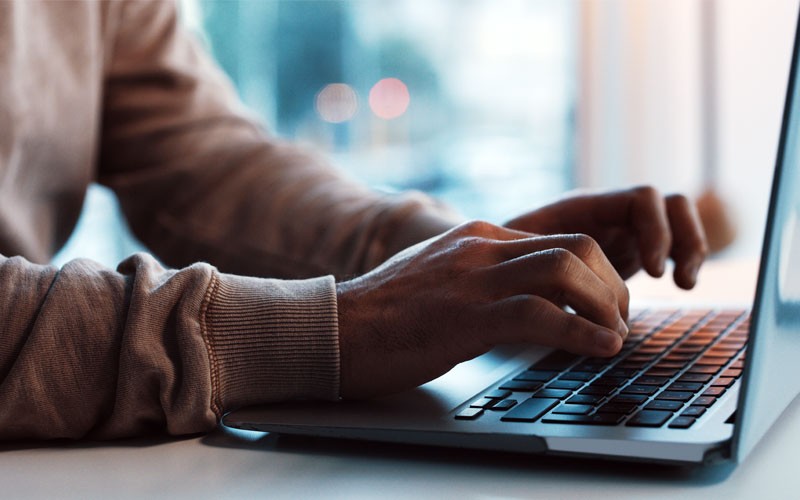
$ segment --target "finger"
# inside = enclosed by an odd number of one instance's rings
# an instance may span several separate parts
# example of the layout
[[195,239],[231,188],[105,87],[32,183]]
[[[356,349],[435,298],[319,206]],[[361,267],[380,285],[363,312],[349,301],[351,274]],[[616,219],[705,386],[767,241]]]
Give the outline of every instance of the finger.
[[505,299],[494,304],[489,315],[492,321],[492,328],[484,329],[487,336],[485,340],[488,345],[503,343],[532,343],[567,350],[574,353],[587,356],[610,356],[615,354],[621,349],[623,338],[619,333],[592,322],[585,318],[564,311],[544,298],[528,295],[519,295]]
[[695,207],[684,195],[671,195],[666,198],[666,205],[672,236],[671,256],[675,263],[674,280],[679,287],[686,289],[692,288],[696,284],[698,269],[708,254],[708,247],[703,228]]
[[620,309],[620,302],[627,301],[627,290],[619,278],[625,298],[621,297],[582,260],[564,248],[556,248],[534,253],[493,267],[489,270],[490,274],[485,280],[489,287],[513,295],[535,295],[545,298],[558,305],[568,305],[580,315],[595,323],[617,331],[623,336],[627,336],[627,327],[623,318],[628,314]]
[[[623,319],[627,319],[628,315],[629,296],[627,286],[599,246],[591,237],[581,234],[544,236],[496,244],[506,261],[498,266],[498,275],[505,292],[510,284],[519,281],[530,286],[531,275],[542,276],[549,270],[558,269],[563,277],[570,275],[573,271],[582,275],[575,284],[581,286],[580,279],[590,280],[593,284],[598,281],[605,285],[604,292],[616,298],[618,312]],[[553,249],[564,249],[580,260],[583,265],[570,270],[562,269],[561,266],[569,265],[570,261],[556,261],[560,257],[541,253]],[[531,289],[521,289],[511,293],[529,293]],[[552,262],[543,262],[543,258],[552,259]]]
[[622,191],[615,191],[586,198],[582,203],[574,204],[571,209],[580,209],[581,214],[571,214],[572,217],[590,217],[593,225],[601,227],[621,227],[630,232],[635,238],[643,267],[650,274],[657,277],[663,275],[671,244],[671,234],[664,200],[656,189],[648,186],[641,186]]
[[656,278],[663,275],[672,242],[672,238],[665,203],[658,191],[651,187],[639,187],[631,190],[632,198],[628,216],[636,236],[643,266],[648,273]]

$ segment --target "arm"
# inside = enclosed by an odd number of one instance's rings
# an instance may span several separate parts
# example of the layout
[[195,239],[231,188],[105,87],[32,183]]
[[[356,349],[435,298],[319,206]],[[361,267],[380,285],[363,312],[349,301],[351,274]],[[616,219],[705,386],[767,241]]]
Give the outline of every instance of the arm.
[[136,255],[121,263],[116,273],[89,261],[75,260],[60,269],[32,264],[20,258],[0,258],[0,368],[4,374],[0,396],[0,439],[115,438],[165,430],[175,435],[212,430],[223,408],[290,398],[335,399],[338,395],[338,345],[335,290],[332,278],[290,282],[233,276],[219,273],[209,265],[199,264],[177,271],[164,269],[147,255]]
[[247,275],[295,278],[332,273],[338,276],[353,276],[372,268],[397,251],[452,227],[461,220],[421,193],[391,197],[378,195],[346,177],[321,159],[265,135],[243,111],[227,80],[194,42],[179,29],[171,2],[129,2],[118,10],[112,53],[108,62],[99,179],[117,192],[135,234],[169,265],[180,266],[205,260],[228,272]]

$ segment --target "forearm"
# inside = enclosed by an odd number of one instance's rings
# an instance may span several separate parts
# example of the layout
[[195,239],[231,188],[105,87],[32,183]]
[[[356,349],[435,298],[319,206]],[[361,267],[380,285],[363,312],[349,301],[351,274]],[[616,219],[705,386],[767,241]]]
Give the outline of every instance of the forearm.
[[31,264],[23,259],[0,257],[0,331],[2,335],[0,370],[4,375],[0,391],[0,439],[100,438],[105,439],[159,432],[178,434],[205,432],[214,427],[223,410],[249,404],[299,398],[333,399],[338,396],[338,342],[335,293],[332,278],[290,282],[237,277],[218,273],[213,267],[201,264],[177,271],[165,270],[146,255],[137,255],[123,262],[116,273],[85,260],[68,262],[62,269]]
[[111,5],[118,18],[112,42],[114,51],[106,71],[104,109],[99,180],[116,190],[134,232],[168,265],[178,267],[204,260],[235,274],[291,278],[333,274],[344,277],[361,274],[400,249],[434,235],[461,220],[422,194],[391,196],[377,194],[326,163],[325,159],[265,134],[243,110],[229,82],[198,45],[179,28],[173,4],[159,2],[130,2]]

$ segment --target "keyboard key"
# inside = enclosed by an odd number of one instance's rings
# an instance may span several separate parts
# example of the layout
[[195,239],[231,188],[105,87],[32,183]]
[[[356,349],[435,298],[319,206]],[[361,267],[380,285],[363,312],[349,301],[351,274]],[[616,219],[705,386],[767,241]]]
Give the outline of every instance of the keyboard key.
[[569,380],[588,381],[595,377],[596,374],[588,372],[571,371],[564,374],[559,378],[562,380]]
[[669,377],[670,378],[676,375],[679,370],[675,369],[657,369],[653,368],[655,369],[651,369],[644,373],[645,377],[646,376]]
[[682,362],[662,361],[653,366],[654,369],[681,369],[685,367],[686,363]]
[[649,362],[641,361],[624,361],[615,366],[618,369],[629,369],[638,371],[642,369],[649,364]]
[[615,368],[605,373],[605,376],[614,377],[621,377],[628,378],[636,374],[640,370],[633,369],[629,369]]
[[694,354],[682,353],[684,354],[671,352],[671,353],[663,358],[668,361],[679,362],[686,362],[694,358]]
[[602,376],[593,382],[592,385],[614,387],[618,387],[625,384],[628,380],[627,378],[619,377],[612,377]]
[[698,382],[679,382],[672,383],[666,390],[673,391],[685,391],[696,392],[703,388],[703,384]]
[[723,357],[729,359],[737,355],[738,353],[738,349],[725,349],[713,347],[707,351],[706,355],[718,357]]
[[626,415],[634,411],[639,405],[635,403],[618,403],[608,402],[600,407],[598,411],[610,413],[618,413]]
[[636,354],[649,355],[658,355],[664,353],[664,348],[656,346],[643,346],[635,350]]
[[648,399],[648,396],[644,395],[632,394],[620,394],[613,397],[609,402],[616,403],[634,403],[638,404],[642,403]]
[[683,403],[679,401],[661,400],[655,400],[644,407],[645,409],[652,410],[657,410],[676,411],[680,409],[683,405]]
[[712,386],[729,387],[733,384],[735,380],[734,378],[726,377],[721,377],[717,379],[711,384]]
[[474,401],[468,405],[472,408],[480,408],[485,409],[491,406],[500,400],[485,398],[485,397]]
[[643,385],[630,385],[626,387],[620,392],[627,394],[636,394],[650,396],[658,391],[658,387]]
[[671,353],[680,354],[690,354],[694,355],[703,350],[704,347],[700,345],[687,345],[681,344],[681,346],[672,349]]
[[627,426],[650,427],[660,427],[668,420],[672,417],[673,413],[668,411],[646,410],[642,410],[631,418],[626,424]]
[[568,404],[595,404],[602,400],[604,396],[592,395],[588,395],[581,394],[570,397],[566,402]]
[[685,402],[689,400],[694,397],[694,393],[682,391],[664,391],[655,398],[659,400],[663,400],[680,401]]
[[706,396],[702,396],[692,401],[692,405],[696,405],[700,406],[709,407],[713,405],[717,400],[715,397]]
[[644,385],[661,386],[665,384],[669,381],[669,377],[663,377],[649,376],[643,375],[634,380],[634,384],[640,385]]
[[649,362],[655,359],[657,355],[651,354],[640,354],[636,353],[628,356],[624,361],[637,362]]
[[738,378],[741,374],[742,370],[740,369],[730,368],[722,372],[720,376],[723,377]]
[[614,391],[616,388],[605,386],[597,386],[593,384],[579,391],[579,394],[584,395],[591,395],[604,396]]
[[455,416],[456,419],[463,420],[473,420],[477,418],[483,414],[483,408],[470,408],[472,407],[464,409]]
[[511,392],[507,390],[496,390],[490,392],[483,395],[484,398],[493,399],[504,399],[512,394],[511,393]]
[[682,412],[680,416],[691,417],[699,417],[703,415],[707,410],[705,407],[701,406],[692,405]]
[[567,404],[563,404],[554,410],[553,409],[553,413],[564,414],[585,415],[591,412],[595,407],[591,405]]
[[557,380],[547,385],[547,389],[560,389],[575,390],[581,387],[585,383],[581,381],[565,380]]
[[717,386],[716,387],[712,386],[705,390],[702,394],[702,396],[710,396],[717,397],[723,394],[726,390],[726,388]]
[[691,417],[685,416],[679,416],[670,423],[668,427],[670,428],[685,429],[691,427],[695,423],[696,419]]
[[559,404],[559,399],[531,398],[520,403],[503,416],[501,417],[501,421],[529,422],[533,422],[537,420],[544,414]]
[[510,409],[516,405],[518,401],[511,399],[506,399],[497,402],[485,409],[488,409],[494,411],[506,411]]
[[564,399],[571,395],[572,391],[568,390],[556,389],[542,389],[534,394],[531,398],[547,398]]
[[624,418],[624,415],[612,413],[597,413],[592,415],[577,415],[555,414],[551,414],[542,419],[542,423],[574,424],[585,425],[596,425],[611,426],[619,424]]
[[515,381],[511,380],[503,383],[499,388],[501,390],[505,390],[523,392],[532,392],[536,391],[542,387],[542,384],[539,382],[531,382]]
[[521,381],[526,381],[545,382],[555,377],[559,373],[554,371],[534,370],[527,370],[514,377],[514,380]]
[[716,374],[720,370],[720,366],[704,365],[696,365],[691,367],[686,371],[689,373]]
[[596,373],[598,373],[604,370],[609,366],[609,362],[607,361],[603,363],[599,363],[585,362],[577,364],[574,368],[577,371]]
[[713,376],[709,374],[693,373],[688,373],[681,375],[678,379],[678,381],[683,382],[699,382],[704,384],[711,380]]
[[703,356],[697,360],[696,365],[704,365],[720,366],[726,365],[730,358],[724,358],[709,356]]

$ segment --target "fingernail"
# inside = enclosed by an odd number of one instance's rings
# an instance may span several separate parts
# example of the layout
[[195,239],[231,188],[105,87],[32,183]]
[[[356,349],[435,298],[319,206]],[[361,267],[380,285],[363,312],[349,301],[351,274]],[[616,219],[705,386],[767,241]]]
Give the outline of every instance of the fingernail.
[[618,350],[619,340],[619,335],[609,331],[603,330],[595,331],[594,339],[595,345],[600,348],[604,352],[610,352]]
[[625,321],[621,318],[620,318],[618,323],[617,330],[622,336],[623,341],[627,337],[629,333],[629,329]]

